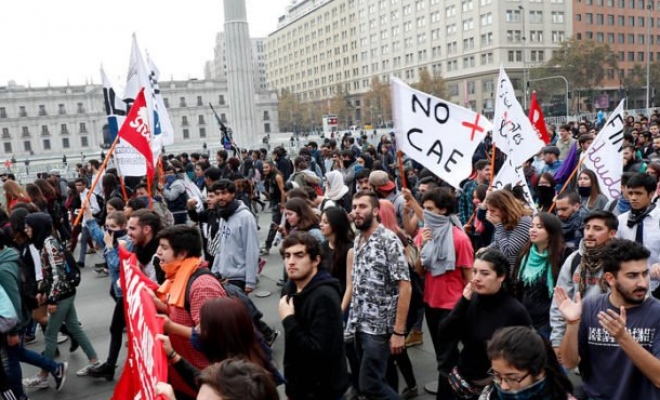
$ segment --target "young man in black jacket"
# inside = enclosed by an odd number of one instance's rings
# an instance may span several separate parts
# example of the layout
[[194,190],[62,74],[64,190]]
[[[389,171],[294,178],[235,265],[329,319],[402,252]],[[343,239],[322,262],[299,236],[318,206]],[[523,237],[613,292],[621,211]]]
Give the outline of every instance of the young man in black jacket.
[[286,395],[293,400],[307,399],[328,400],[341,398],[348,387],[348,377],[344,352],[343,325],[341,311],[340,283],[326,271],[318,268],[321,262],[320,247],[317,239],[307,233],[289,235],[283,242],[282,251],[289,280],[288,293],[280,301],[279,312],[285,332],[284,374],[287,381],[286,388]]

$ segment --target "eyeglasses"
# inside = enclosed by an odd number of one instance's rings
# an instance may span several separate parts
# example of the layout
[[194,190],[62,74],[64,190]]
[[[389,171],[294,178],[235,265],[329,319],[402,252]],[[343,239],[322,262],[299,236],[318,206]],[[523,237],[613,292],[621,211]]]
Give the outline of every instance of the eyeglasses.
[[530,371],[521,377],[513,377],[503,376],[498,373],[491,368],[486,372],[492,377],[494,382],[501,385],[503,381],[507,386],[512,387],[517,386],[530,375]]

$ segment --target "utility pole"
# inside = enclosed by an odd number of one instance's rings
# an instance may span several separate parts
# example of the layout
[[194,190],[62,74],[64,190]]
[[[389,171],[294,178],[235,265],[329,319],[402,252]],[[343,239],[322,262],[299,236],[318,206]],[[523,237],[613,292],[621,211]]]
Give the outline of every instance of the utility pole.
[[646,115],[650,118],[650,64],[651,52],[650,48],[651,38],[651,25],[653,21],[653,5],[654,1],[647,1],[648,18],[646,22],[647,30],[647,35],[646,42],[647,46],[646,67]]

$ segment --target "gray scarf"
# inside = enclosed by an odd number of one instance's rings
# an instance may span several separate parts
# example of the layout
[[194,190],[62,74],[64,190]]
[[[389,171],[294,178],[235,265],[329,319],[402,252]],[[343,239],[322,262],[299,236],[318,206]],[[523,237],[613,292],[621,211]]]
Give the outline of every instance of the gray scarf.
[[460,222],[455,215],[446,216],[433,213],[427,211],[423,211],[425,227],[431,230],[432,234],[432,243],[428,243],[422,248],[421,255],[422,264],[425,270],[431,273],[433,277],[442,275],[449,271],[455,270],[456,266],[456,254],[453,240],[452,225],[460,226]]

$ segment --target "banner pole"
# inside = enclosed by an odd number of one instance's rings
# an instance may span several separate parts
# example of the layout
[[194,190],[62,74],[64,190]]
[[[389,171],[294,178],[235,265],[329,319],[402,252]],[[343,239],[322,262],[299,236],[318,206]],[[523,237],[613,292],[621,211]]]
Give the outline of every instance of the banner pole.
[[81,209],[74,223],[74,226],[77,226],[82,218],[87,204],[88,204],[93,192],[101,177],[119,140],[119,135],[117,135],[102,165],[99,170],[99,172],[96,177],[90,188],[86,197],[86,201],[82,203]]
[[397,151],[397,156],[398,160],[399,170],[401,178],[402,188],[407,189],[406,179],[405,174],[405,170],[403,164],[402,157],[402,153],[401,151]]
[[148,202],[149,210],[152,211],[153,211],[152,191],[152,177],[151,179],[148,175],[147,177],[147,181],[148,197]]
[[[567,188],[571,181],[575,176],[583,162],[586,158],[586,154],[585,156],[581,158],[573,171],[561,189],[557,194],[557,197],[563,193]],[[556,200],[555,200],[547,212],[552,213],[556,205]]]
[[119,174],[119,179],[121,186],[122,192],[124,199],[125,203],[129,202],[128,201],[128,198],[126,190],[124,181],[122,176],[120,175]]
[[492,189],[494,179],[495,175],[495,162],[496,146],[494,140],[492,144],[491,166],[490,179],[489,186],[488,190]]

